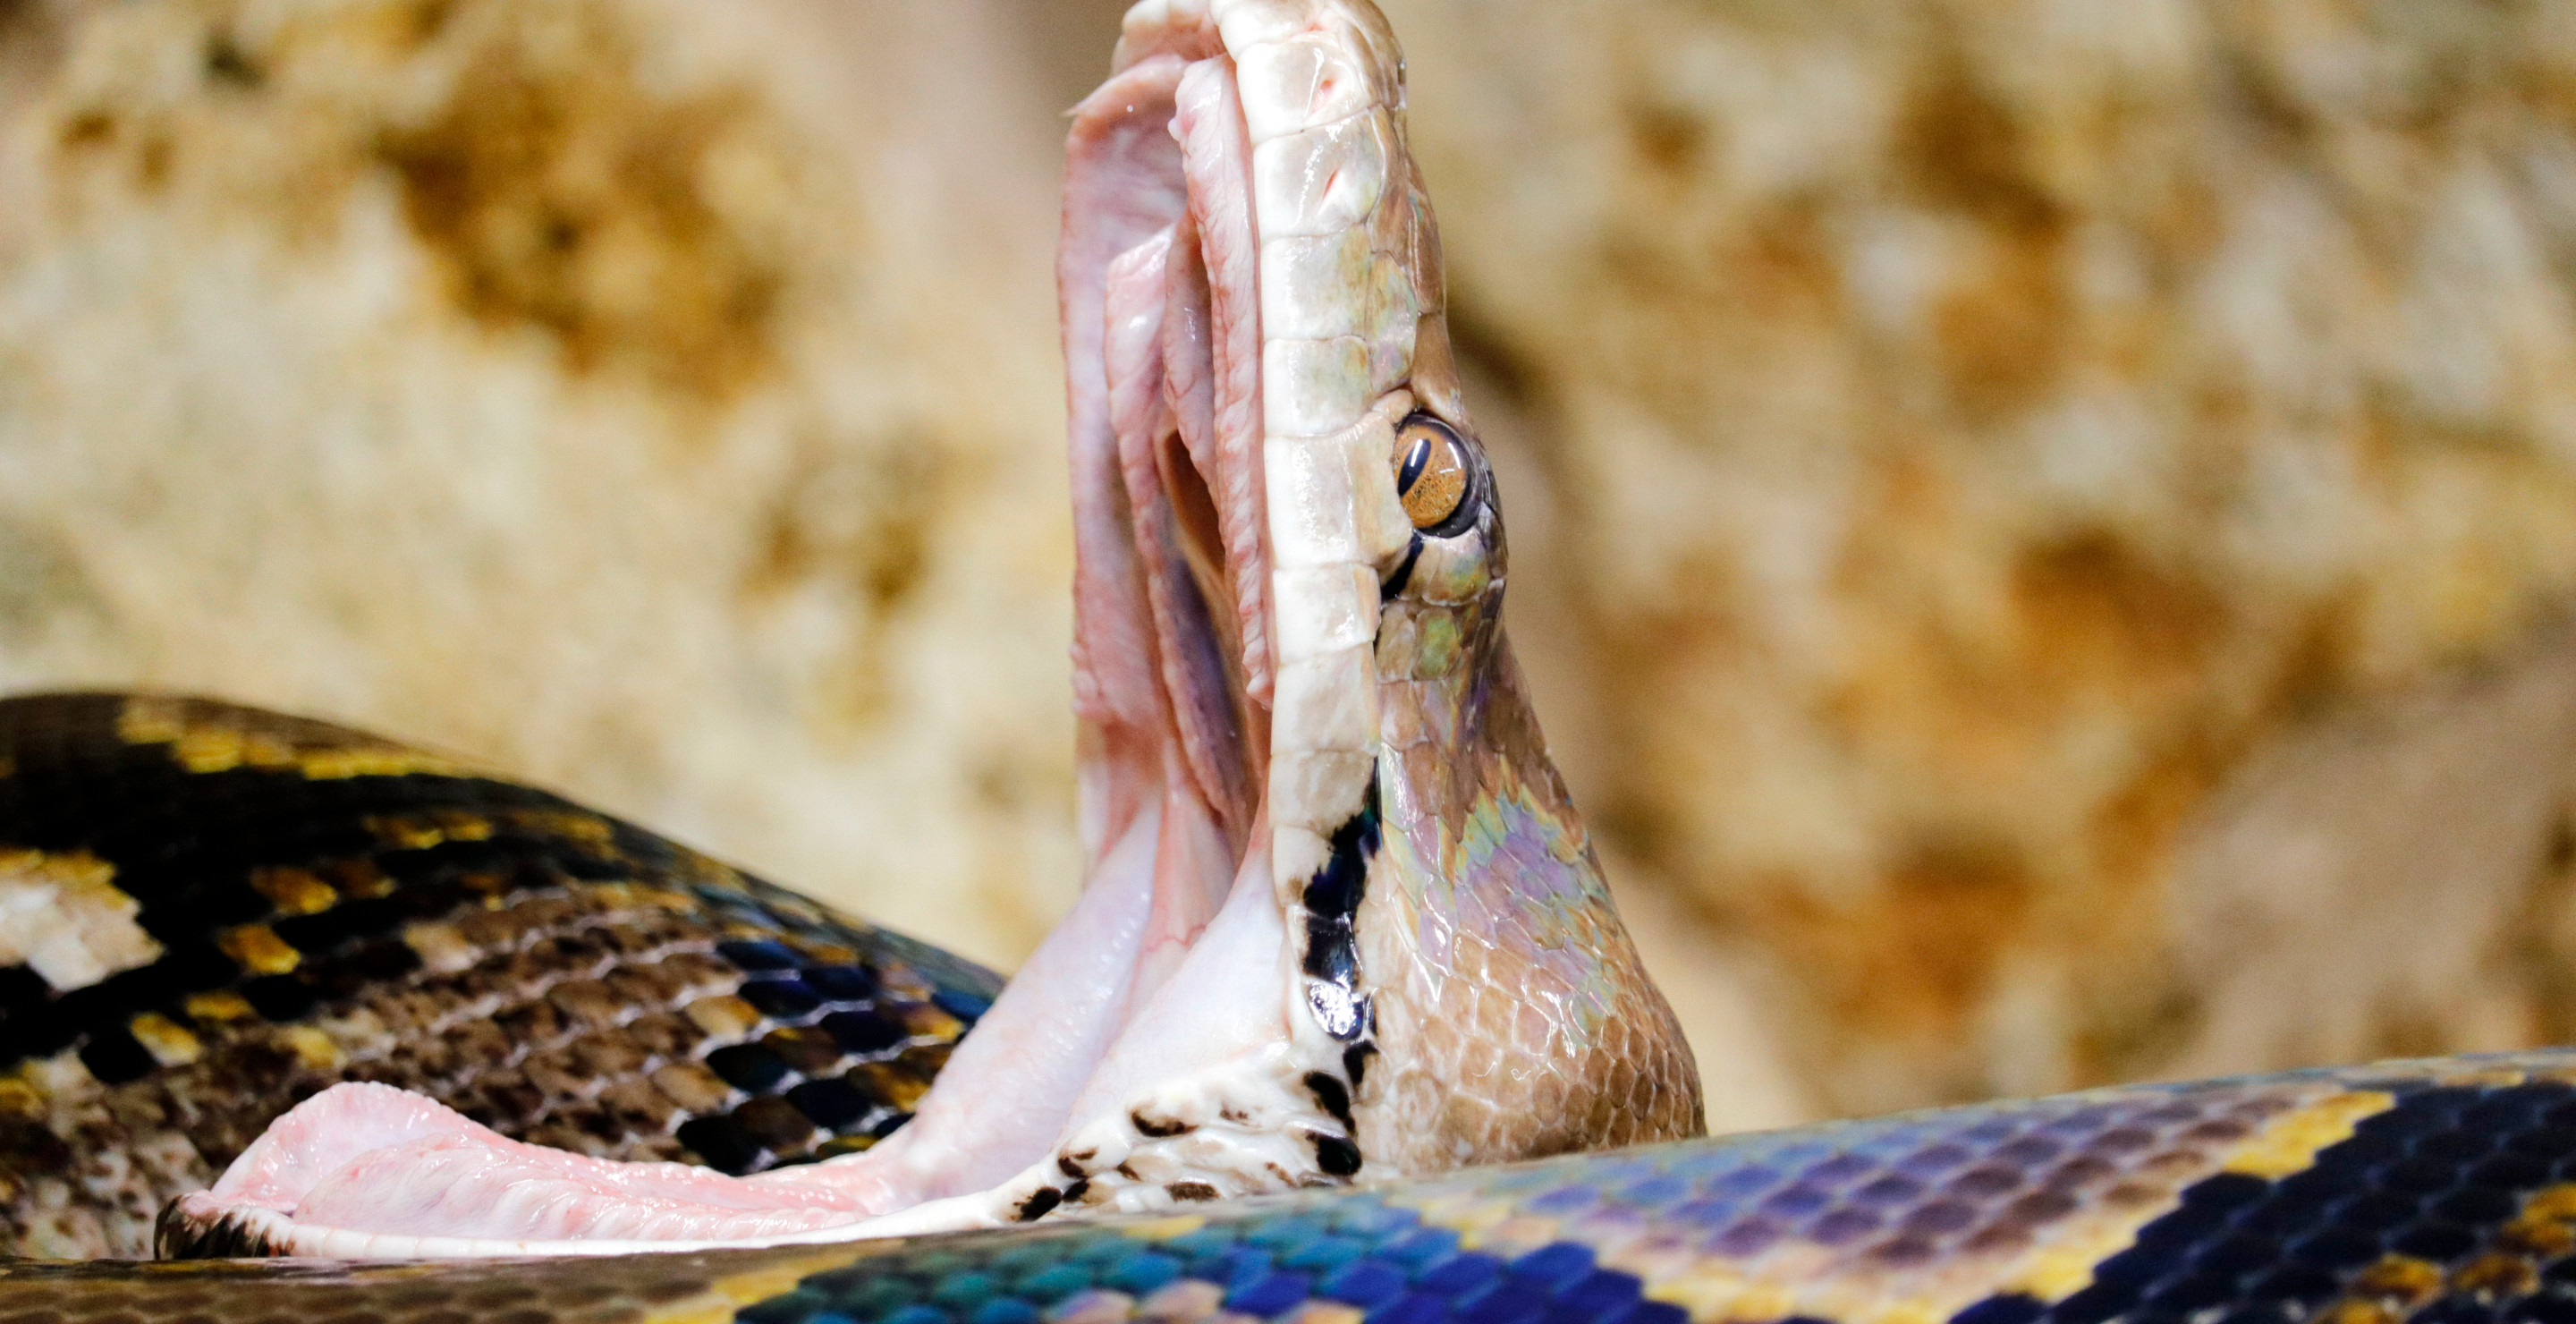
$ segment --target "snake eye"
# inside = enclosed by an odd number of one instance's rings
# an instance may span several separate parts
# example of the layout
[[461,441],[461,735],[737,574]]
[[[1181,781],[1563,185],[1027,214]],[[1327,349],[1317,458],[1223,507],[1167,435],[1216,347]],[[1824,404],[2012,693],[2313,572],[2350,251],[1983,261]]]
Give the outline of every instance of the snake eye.
[[1463,442],[1449,426],[1427,413],[1414,413],[1399,426],[1395,443],[1397,493],[1414,527],[1421,530],[1435,529],[1458,513],[1470,487],[1471,473]]

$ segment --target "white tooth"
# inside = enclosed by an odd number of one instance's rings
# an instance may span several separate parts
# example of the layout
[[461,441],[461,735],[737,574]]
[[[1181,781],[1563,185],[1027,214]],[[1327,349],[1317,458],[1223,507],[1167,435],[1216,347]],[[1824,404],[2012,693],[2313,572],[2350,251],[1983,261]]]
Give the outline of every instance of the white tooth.
[[1227,51],[1238,56],[1259,44],[1283,40],[1314,29],[1317,25],[1314,0],[1216,0],[1212,7]]
[[1364,645],[1281,663],[1275,693],[1273,757],[1295,750],[1373,750],[1377,731],[1377,692],[1372,649]]
[[1359,419],[1377,395],[1372,386],[1368,343],[1354,336],[1339,336],[1325,340],[1269,339],[1263,346],[1263,387],[1266,432],[1275,436],[1321,436],[1341,432]]
[[1373,643],[1377,613],[1377,584],[1372,566],[1343,564],[1300,569],[1277,569],[1273,576],[1279,658],[1291,662]]
[[1365,333],[1376,320],[1371,303],[1382,277],[1378,267],[1385,260],[1370,252],[1367,228],[1354,226],[1323,236],[1296,236],[1267,239],[1262,245],[1259,268],[1262,327],[1266,336],[1291,339],[1312,339]]
[[1346,819],[1364,789],[1375,758],[1369,753],[1325,751],[1285,754],[1273,761],[1268,803],[1274,820],[1337,825]]
[[1385,194],[1393,136],[1384,109],[1374,109],[1366,113],[1258,143],[1253,150],[1253,177],[1256,211],[1263,236],[1322,235],[1365,222]]
[[1354,562],[1359,544],[1351,518],[1355,508],[1344,444],[1335,437],[1286,437],[1273,435],[1265,441],[1265,464],[1273,565],[1280,569],[1301,569]]
[[1382,93],[1363,65],[1354,61],[1347,43],[1329,35],[1313,34],[1258,45],[1237,53],[1238,73],[1249,137],[1256,146],[1279,136],[1349,118],[1382,101]]

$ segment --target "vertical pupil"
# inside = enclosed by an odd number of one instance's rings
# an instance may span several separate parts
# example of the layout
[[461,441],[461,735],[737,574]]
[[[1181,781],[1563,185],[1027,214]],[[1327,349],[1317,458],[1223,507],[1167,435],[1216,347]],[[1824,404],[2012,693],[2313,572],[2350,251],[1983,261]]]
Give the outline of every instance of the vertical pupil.
[[1417,435],[1407,450],[1397,476],[1398,496],[1402,496],[1410,493],[1429,463],[1434,437],[1426,430]]
[[1426,414],[1410,418],[1397,434],[1398,456],[1395,474],[1398,498],[1416,530],[1431,530],[1443,525],[1461,510],[1473,477],[1465,446],[1454,432]]

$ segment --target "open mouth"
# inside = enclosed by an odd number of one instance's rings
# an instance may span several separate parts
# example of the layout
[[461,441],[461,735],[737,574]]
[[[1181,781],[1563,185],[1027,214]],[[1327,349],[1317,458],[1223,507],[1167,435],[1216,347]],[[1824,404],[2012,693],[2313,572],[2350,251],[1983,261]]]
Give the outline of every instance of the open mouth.
[[1060,269],[1077,529],[1075,705],[1083,724],[1083,832],[1092,847],[1093,880],[1133,887],[1117,873],[1149,860],[1153,905],[1130,997],[1149,999],[1225,902],[1247,858],[1265,856],[1271,669],[1263,476],[1257,252],[1250,198],[1250,150],[1230,60],[1160,53],[1128,65],[1074,112]]
[[[1342,1070],[1367,1024],[1343,983],[1338,1025],[1303,1024],[1318,976],[1300,893],[1277,880],[1323,867],[1311,827],[1297,861],[1274,861],[1273,707],[1281,692],[1281,616],[1312,637],[1314,609],[1275,600],[1292,576],[1274,580],[1263,361],[1265,283],[1247,104],[1215,18],[1145,6],[1131,16],[1114,77],[1073,112],[1060,273],[1077,537],[1075,681],[1088,878],[1081,897],[952,1057],[909,1126],[867,1153],[741,1179],[674,1164],[619,1164],[510,1141],[427,1099],[378,1085],[340,1085],[280,1118],[208,1192],[182,1198],[165,1216],[164,1242],[291,1254],[390,1257],[612,1252],[849,1238],[1009,1223],[1068,1207],[1141,1208],[1347,1177],[1359,1164]],[[1369,758],[1347,751],[1322,763],[1309,751],[1289,771],[1304,823],[1328,800],[1356,815]],[[1323,60],[1305,74],[1310,100],[1352,96]],[[1325,204],[1356,185],[1331,172],[1306,183]],[[1310,682],[1300,693],[1365,711],[1368,696],[1332,696]]]

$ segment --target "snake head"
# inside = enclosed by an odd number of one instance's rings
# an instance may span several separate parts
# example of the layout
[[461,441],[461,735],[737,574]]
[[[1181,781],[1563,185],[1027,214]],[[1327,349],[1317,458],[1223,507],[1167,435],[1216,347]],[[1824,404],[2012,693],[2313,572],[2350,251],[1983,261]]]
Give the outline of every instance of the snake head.
[[[1316,1162],[1282,1165],[1272,1145],[1231,1154],[1194,1126],[1208,1162],[1164,1188],[1257,1190],[1265,1179],[1410,1175],[1456,1165],[1699,1133],[1701,1099],[1690,1053],[1615,915],[1591,844],[1546,750],[1503,629],[1507,555],[1501,499],[1451,359],[1437,226],[1406,140],[1404,62],[1384,18],[1365,0],[1149,0],[1129,11],[1111,79],[1074,111],[1060,271],[1078,543],[1076,687],[1084,731],[1084,817],[1095,888],[1132,889],[1149,872],[1157,901],[1119,1036],[1087,1092],[1094,1108],[1116,1098],[1229,1100],[1238,1113],[1315,1138]],[[1136,1208],[1160,1202],[1151,1185],[1086,1176],[1082,1197]],[[1077,1122],[1068,1149],[1129,1153],[1138,1138]],[[1122,1048],[1164,1074],[1124,1069]]]
[[1110,79],[1073,111],[1059,270],[1077,551],[1074,677],[1087,877],[1082,896],[954,1052],[908,1126],[865,1153],[739,1179],[669,1164],[615,1164],[505,1140],[428,1100],[382,1086],[336,1086],[281,1118],[214,1187],[173,1207],[179,1224],[293,1254],[398,1256],[587,1253],[747,1242],[838,1240],[1030,1221],[1070,1209],[1139,1210],[1287,1187],[1383,1178],[1700,1132],[1700,1091],[1688,1048],[1617,919],[1584,828],[1546,751],[1503,630],[1507,559],[1501,499],[1450,358],[1437,229],[1405,140],[1403,62],[1382,16],[1364,0],[1147,0],[1128,14]]

